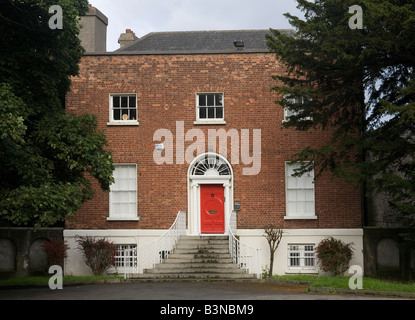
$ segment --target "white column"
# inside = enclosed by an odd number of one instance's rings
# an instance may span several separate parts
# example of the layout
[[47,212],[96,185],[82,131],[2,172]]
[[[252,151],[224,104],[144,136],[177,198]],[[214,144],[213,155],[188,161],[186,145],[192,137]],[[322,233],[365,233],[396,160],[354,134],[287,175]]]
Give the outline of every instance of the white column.
[[194,182],[192,184],[192,211],[191,215],[192,225],[191,235],[199,235],[198,224],[199,217],[198,216],[198,193],[197,195],[198,188],[198,184]]
[[229,228],[230,210],[231,201],[230,196],[230,186],[229,182],[227,182],[223,184],[225,189],[224,191],[225,197],[225,234],[228,234],[229,232]]

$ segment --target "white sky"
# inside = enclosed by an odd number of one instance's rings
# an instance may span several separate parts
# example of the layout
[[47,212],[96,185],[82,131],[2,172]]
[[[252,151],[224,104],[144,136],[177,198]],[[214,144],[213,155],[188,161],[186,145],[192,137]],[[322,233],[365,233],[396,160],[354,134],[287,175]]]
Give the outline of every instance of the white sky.
[[108,17],[109,21],[107,32],[107,51],[113,51],[119,48],[118,39],[120,34],[131,28],[139,38],[151,32],[162,31],[182,31],[260,29],[281,29],[292,28],[287,19],[283,14],[288,12],[297,16],[303,16],[296,7],[297,2],[293,0],[89,0],[90,3]]

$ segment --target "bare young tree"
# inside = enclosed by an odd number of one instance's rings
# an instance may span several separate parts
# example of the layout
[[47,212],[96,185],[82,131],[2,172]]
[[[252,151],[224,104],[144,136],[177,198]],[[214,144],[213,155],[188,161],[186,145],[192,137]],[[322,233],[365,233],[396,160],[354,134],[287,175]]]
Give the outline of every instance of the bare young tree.
[[266,226],[265,225],[264,230],[265,234],[264,235],[268,242],[270,250],[270,260],[269,277],[273,276],[272,275],[273,270],[274,256],[275,252],[279,245],[281,241],[283,233],[282,229],[272,224],[270,224]]

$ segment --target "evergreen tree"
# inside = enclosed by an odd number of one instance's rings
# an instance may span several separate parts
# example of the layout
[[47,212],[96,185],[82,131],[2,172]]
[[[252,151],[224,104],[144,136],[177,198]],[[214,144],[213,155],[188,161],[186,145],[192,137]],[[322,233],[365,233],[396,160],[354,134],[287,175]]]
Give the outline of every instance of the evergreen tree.
[[[332,139],[320,148],[306,147],[292,159],[305,162],[297,174],[302,174],[316,164],[317,178],[324,170],[353,183],[363,185],[368,194],[377,191],[385,191],[390,195],[391,205],[401,213],[408,231],[404,234],[408,243],[415,243],[415,140],[414,136],[415,92],[414,76],[415,56],[415,40],[412,34],[415,29],[415,2],[395,0],[318,0],[314,1],[298,0],[298,7],[304,14],[305,20],[286,14],[296,33],[292,38],[274,30],[268,38],[268,45],[289,71],[287,76],[275,76],[277,83],[273,89],[282,95],[277,103],[292,111],[292,115],[284,125],[299,130],[329,130],[333,132]],[[352,28],[358,12],[348,9],[356,5],[362,9],[362,28]]]
[[[40,227],[54,225],[61,222],[81,208],[82,204],[94,195],[88,176],[95,177],[103,190],[108,190],[112,179],[113,166],[111,153],[105,149],[107,143],[103,132],[97,131],[97,122],[94,116],[88,115],[78,116],[67,114],[65,110],[65,96],[70,87],[70,77],[78,74],[78,63],[84,51],[77,36],[79,32],[78,17],[86,13],[88,6],[87,0],[9,0],[0,2],[0,220],[3,225]],[[62,28],[51,28],[49,22],[57,12],[49,8],[58,4],[62,10]]]

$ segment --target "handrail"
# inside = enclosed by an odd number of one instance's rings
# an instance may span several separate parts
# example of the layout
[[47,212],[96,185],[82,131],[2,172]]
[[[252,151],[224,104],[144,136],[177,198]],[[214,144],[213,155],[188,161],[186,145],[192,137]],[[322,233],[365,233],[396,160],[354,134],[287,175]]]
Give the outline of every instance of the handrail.
[[262,277],[260,259],[260,249],[247,245],[238,240],[235,235],[237,227],[237,215],[236,211],[232,210],[229,221],[229,251],[231,255],[233,262],[237,264],[241,268],[245,269],[249,273],[255,274],[259,280]]
[[[143,273],[145,269],[152,269],[156,263],[161,263],[163,259],[167,258],[169,254],[173,252],[178,240],[181,236],[186,234],[186,211],[179,211],[175,220],[171,227],[160,236],[157,238],[149,242],[135,248],[134,249],[133,257],[135,261],[132,262],[133,267],[127,268],[134,274]],[[125,270],[125,277],[127,277],[127,270]]]

